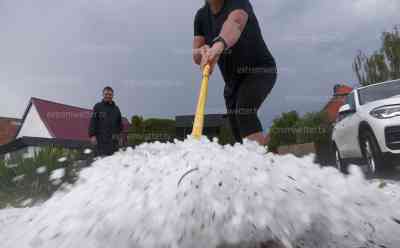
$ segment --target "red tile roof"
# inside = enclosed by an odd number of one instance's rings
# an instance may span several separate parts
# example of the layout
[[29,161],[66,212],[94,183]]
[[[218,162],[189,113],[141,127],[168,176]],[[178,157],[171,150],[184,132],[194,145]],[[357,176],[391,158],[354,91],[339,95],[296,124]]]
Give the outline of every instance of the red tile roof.
[[350,87],[345,85],[339,85],[337,86],[336,86],[334,91],[334,95],[328,103],[324,108],[328,116],[328,120],[329,122],[333,122],[336,120],[337,114],[340,108],[344,103],[346,95],[348,95],[354,89]]
[[345,96],[352,92],[353,90],[353,88],[349,86],[345,85],[336,85],[334,88],[334,95]]
[[[52,136],[53,138],[60,139],[87,141],[89,140],[88,131],[91,115],[92,117],[92,110],[68,105],[63,104],[41,99],[36,98],[32,98],[27,110],[28,112],[32,104],[36,107],[40,117],[43,122]],[[129,121],[125,118],[123,118],[124,130],[127,130],[129,127]],[[23,119],[25,119],[27,112],[26,112]]]

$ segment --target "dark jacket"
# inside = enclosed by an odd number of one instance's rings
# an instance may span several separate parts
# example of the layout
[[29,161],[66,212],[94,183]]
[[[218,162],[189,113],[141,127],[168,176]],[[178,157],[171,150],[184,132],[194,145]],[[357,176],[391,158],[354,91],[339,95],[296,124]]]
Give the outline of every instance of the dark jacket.
[[122,118],[120,110],[117,105],[113,102],[109,103],[103,101],[96,104],[93,109],[93,114],[91,118],[89,129],[89,136],[91,137],[95,136],[97,139],[98,146],[100,150],[107,150],[101,153],[107,153],[107,156],[114,151],[119,148],[114,147],[115,139],[113,142],[113,135],[120,134],[123,129],[123,125]]

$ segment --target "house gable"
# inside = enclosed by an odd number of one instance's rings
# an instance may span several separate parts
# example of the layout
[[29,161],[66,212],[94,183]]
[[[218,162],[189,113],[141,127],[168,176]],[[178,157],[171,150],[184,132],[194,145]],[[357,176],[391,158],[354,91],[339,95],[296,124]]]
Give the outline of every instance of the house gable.
[[[16,137],[16,139],[23,137],[32,137],[65,140],[72,140],[86,142],[90,141],[88,130],[92,114],[92,110],[73,106],[36,98],[31,98],[30,102],[25,112],[22,123]],[[123,117],[124,132],[126,132],[130,125],[128,120]]]
[[43,122],[39,114],[35,105],[31,103],[23,121],[19,131],[16,138],[27,137],[52,138],[53,138],[46,126]]

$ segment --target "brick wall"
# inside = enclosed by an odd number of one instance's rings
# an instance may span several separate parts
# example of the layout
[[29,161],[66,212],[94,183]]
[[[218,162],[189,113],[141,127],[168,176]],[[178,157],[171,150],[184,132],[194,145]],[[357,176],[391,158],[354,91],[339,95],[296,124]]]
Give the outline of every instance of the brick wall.
[[8,143],[13,140],[15,136],[19,126],[20,122],[20,120],[14,119],[4,118],[0,118],[0,145],[3,145]]
[[307,143],[305,144],[300,144],[285,146],[280,146],[278,149],[278,154],[282,155],[291,154],[296,155],[294,156],[300,157],[305,156],[310,154],[314,154],[316,153],[316,149],[314,143]]
[[302,157],[311,154],[315,154],[315,162],[323,166],[332,165],[336,164],[335,163],[335,155],[331,144],[323,144],[308,143],[304,144],[301,144],[285,146],[282,146],[278,148],[278,154],[281,155],[292,154],[298,157]]

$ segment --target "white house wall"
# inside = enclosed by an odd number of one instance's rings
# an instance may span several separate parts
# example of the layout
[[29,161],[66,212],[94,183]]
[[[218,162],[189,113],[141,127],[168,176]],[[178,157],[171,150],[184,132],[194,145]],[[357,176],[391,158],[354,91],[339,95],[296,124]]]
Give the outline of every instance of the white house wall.
[[18,134],[17,138],[26,137],[51,138],[52,138],[51,134],[50,133],[45,125],[41,119],[37,110],[34,104],[32,104],[28,113],[23,123],[22,124],[20,131]]
[[40,152],[41,148],[42,147],[34,147],[30,146],[32,147],[27,147],[27,149],[23,152],[22,156],[24,156],[22,157],[26,159],[29,158],[34,158],[36,154]]
[[17,159],[21,157],[25,159],[30,158],[34,158],[36,154],[40,152],[42,148],[41,147],[29,146],[30,147],[25,147],[15,151],[11,152],[8,153],[4,155],[4,160],[13,162],[13,161],[17,161]]

